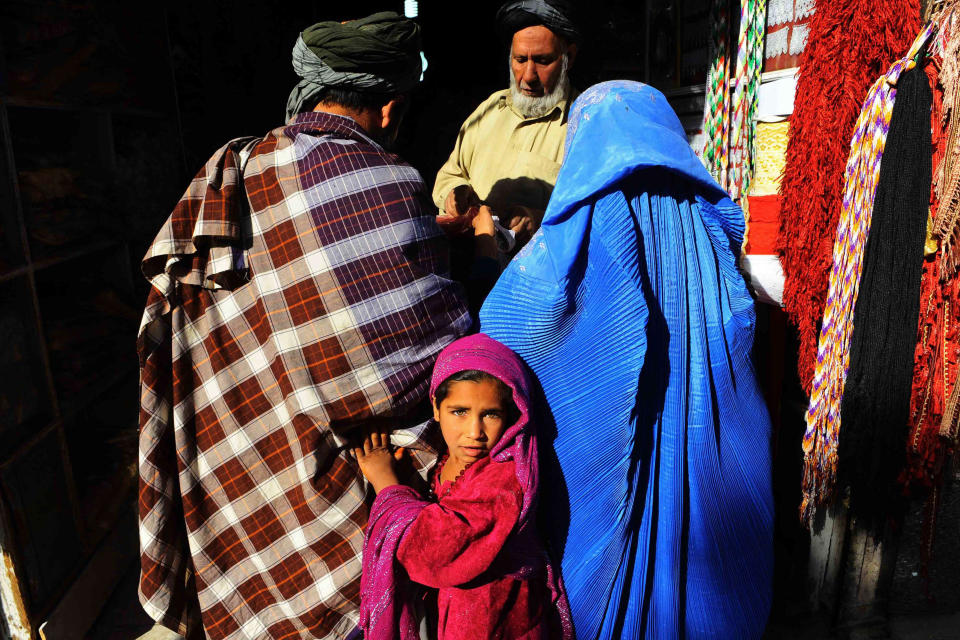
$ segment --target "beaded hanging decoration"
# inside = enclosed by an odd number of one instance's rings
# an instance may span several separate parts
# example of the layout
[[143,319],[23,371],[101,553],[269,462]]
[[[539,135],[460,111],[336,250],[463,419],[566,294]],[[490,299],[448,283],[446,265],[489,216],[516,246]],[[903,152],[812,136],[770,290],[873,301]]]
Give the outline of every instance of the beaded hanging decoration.
[[800,510],[802,520],[809,525],[813,520],[817,509],[829,503],[835,490],[842,396],[849,367],[849,351],[853,317],[858,294],[864,250],[870,226],[879,171],[896,94],[896,83],[903,72],[916,66],[916,57],[933,32],[934,25],[930,24],[918,36],[905,57],[895,62],[886,73],[874,83],[868,93],[857,121],[844,177],[844,196],[833,251],[833,263],[830,274],[827,300],[820,333],[815,371],[803,439],[804,469],[802,482],[803,496]]
[[715,0],[713,7],[714,26],[713,33],[713,60],[708,77],[703,130],[705,135],[705,144],[702,156],[704,163],[721,185],[737,200],[748,191],[753,172],[753,145],[755,134],[755,118],[762,67],[766,18],[766,2],[762,0],[741,0],[740,30],[731,91],[730,84],[730,61],[728,57],[726,1]]
[[734,91],[732,101],[730,152],[730,173],[726,187],[732,198],[737,199],[748,192],[753,173],[753,147],[756,123],[755,118],[763,60],[763,43],[766,3],[762,0],[741,0],[741,18]]
[[719,170],[726,165],[726,145],[729,96],[728,85],[729,81],[728,46],[728,21],[726,0],[714,0],[711,15],[712,24],[711,49],[712,59],[707,80],[703,129],[705,144],[702,155],[705,164],[716,177]]

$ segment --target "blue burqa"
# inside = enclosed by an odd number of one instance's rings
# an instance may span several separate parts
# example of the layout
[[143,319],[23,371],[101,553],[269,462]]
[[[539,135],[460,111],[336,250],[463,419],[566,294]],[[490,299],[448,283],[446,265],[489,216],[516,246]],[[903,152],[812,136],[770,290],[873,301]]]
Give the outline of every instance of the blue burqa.
[[564,161],[540,230],[506,269],[481,310],[482,331],[518,352],[538,377],[555,424],[555,476],[540,483],[552,518],[547,525],[559,538],[562,567],[578,638],[689,638],[745,639],[761,637],[771,605],[773,513],[770,464],[770,420],[750,361],[755,319],[753,302],[735,265],[744,229],[743,213],[711,178],[688,145],[681,124],[661,93],[640,83],[618,81],[596,85],[580,96],[571,110]]

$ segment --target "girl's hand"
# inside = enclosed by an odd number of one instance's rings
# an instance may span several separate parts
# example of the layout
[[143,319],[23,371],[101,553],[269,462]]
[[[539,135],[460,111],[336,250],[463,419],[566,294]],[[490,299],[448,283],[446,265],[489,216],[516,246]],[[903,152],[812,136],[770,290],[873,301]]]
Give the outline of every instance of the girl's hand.
[[489,206],[483,205],[478,208],[477,213],[471,221],[475,236],[486,235],[493,236],[495,233],[495,226],[493,220],[493,213]]
[[498,255],[498,251],[495,236],[495,226],[493,220],[492,211],[488,206],[484,205],[479,208],[477,215],[473,218],[472,223],[475,238],[474,253],[476,257],[483,256],[496,259]]
[[402,457],[404,450],[400,447],[392,454],[389,449],[389,434],[375,430],[366,433],[362,442],[362,446],[353,449],[361,471],[373,487],[376,493],[387,487],[400,483],[393,464]]

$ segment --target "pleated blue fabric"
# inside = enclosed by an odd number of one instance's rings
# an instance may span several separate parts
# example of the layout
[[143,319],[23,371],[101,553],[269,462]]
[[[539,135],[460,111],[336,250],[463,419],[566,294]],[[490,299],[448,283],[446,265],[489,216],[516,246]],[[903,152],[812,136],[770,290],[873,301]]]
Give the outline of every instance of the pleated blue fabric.
[[510,347],[526,361],[540,381],[555,425],[554,460],[543,461],[542,499],[549,503],[548,527],[558,534],[563,571],[578,638],[696,638],[745,639],[761,637],[771,605],[773,512],[770,465],[770,423],[750,359],[755,318],[752,300],[736,267],[744,226],[742,212],[715,183],[688,146],[682,126],[661,93],[640,83],[619,81],[598,84],[580,96],[571,112],[564,162],[540,230],[503,273],[481,310],[482,331]]

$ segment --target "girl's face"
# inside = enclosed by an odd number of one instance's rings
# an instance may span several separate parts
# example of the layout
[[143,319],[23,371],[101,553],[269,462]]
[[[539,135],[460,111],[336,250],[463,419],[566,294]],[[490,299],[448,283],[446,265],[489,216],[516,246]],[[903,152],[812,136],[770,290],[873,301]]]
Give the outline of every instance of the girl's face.
[[438,407],[434,406],[434,417],[439,423],[451,459],[461,465],[465,465],[485,457],[500,439],[508,426],[508,416],[502,400],[501,387],[499,381],[486,379],[478,381],[459,381],[450,383],[447,394]]

